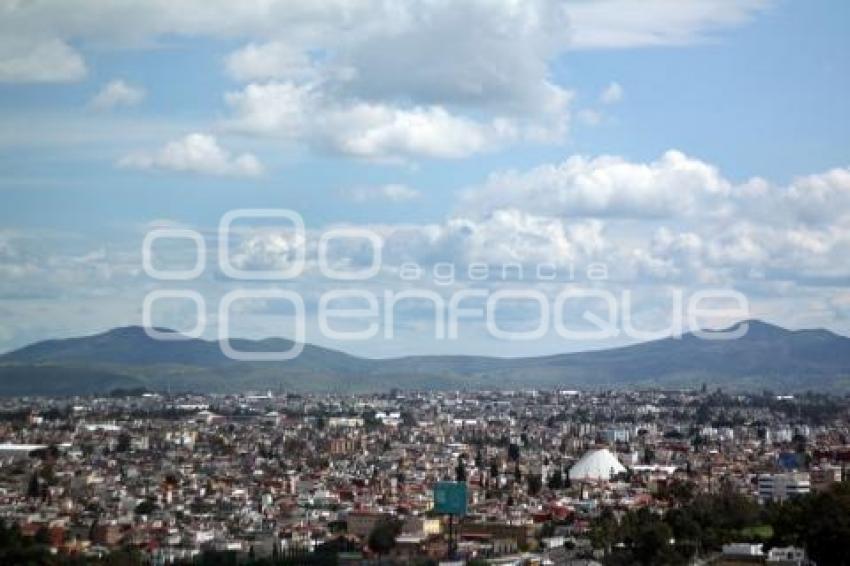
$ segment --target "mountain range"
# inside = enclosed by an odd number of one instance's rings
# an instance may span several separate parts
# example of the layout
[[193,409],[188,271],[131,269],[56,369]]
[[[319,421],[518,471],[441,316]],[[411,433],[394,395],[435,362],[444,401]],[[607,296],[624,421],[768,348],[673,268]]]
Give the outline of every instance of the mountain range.
[[[413,356],[389,359],[368,359],[308,344],[297,358],[284,362],[248,362],[231,360],[222,353],[217,342],[197,339],[166,341],[152,339],[142,327],[117,328],[97,335],[39,342],[0,356],[0,396],[102,394],[118,388],[142,388],[165,391],[232,392],[254,390],[365,392],[398,389],[501,389],[532,388],[598,389],[603,388],[695,387],[703,384],[735,390],[850,391],[850,339],[826,330],[790,330],[752,319],[744,336],[734,340],[706,340],[690,334],[606,350],[525,358],[506,358],[475,356]],[[233,346],[240,350],[283,351],[293,343],[279,337],[260,340],[233,340]]]

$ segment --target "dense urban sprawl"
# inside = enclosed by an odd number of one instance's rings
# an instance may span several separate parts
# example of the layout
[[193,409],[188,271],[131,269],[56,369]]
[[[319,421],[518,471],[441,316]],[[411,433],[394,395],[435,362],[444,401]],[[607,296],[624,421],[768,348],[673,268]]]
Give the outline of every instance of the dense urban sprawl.
[[[225,396],[118,391],[99,397],[5,399],[0,404],[0,561],[146,563],[197,562],[336,563],[432,563],[449,560],[501,564],[679,564],[694,563],[843,564],[850,535],[850,453],[849,399],[825,395],[731,394],[704,388],[696,391],[610,391],[392,392],[368,395],[300,395],[277,392]],[[433,485],[445,480],[465,483],[468,496],[466,516],[450,518],[434,512]]]

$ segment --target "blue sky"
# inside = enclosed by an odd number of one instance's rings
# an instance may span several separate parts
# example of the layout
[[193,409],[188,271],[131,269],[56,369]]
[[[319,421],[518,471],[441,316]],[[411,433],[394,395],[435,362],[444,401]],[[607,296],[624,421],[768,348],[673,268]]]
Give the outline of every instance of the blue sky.
[[[548,2],[410,2],[393,11],[372,2],[273,3],[270,11],[249,2],[243,8],[199,2],[174,10],[155,2],[106,7],[96,2],[40,3],[12,8],[1,27],[6,40],[0,42],[0,237],[2,272],[0,350],[45,337],[70,335],[138,322],[141,297],[154,286],[140,270],[140,243],[150,226],[182,226],[212,237],[220,215],[234,208],[290,208],[300,213],[313,232],[341,224],[377,227],[402,257],[427,263],[437,257],[459,262],[535,261],[528,250],[545,250],[557,262],[582,265],[600,260],[627,266],[619,283],[659,290],[675,284],[691,290],[710,284],[747,291],[754,314],[793,327],[818,325],[846,333],[850,302],[841,255],[850,247],[849,211],[850,119],[850,5],[836,1]],[[499,352],[504,346],[485,337],[457,347],[412,335],[391,344],[377,340],[345,349],[378,355],[416,351]],[[519,346],[510,353],[540,353],[599,346],[563,343],[553,338]],[[454,231],[460,225],[481,239],[457,245]],[[210,280],[197,283],[213,296],[222,290],[212,268]],[[582,239],[599,232],[596,245]],[[664,158],[671,149],[683,158]],[[391,278],[375,285],[396,286]],[[21,289],[39,289],[31,298]]]

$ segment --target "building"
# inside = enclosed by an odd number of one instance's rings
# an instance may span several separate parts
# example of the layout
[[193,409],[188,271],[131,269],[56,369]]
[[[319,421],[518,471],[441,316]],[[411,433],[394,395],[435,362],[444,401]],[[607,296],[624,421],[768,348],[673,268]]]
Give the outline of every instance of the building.
[[597,449],[588,452],[574,465],[570,468],[568,476],[571,481],[609,481],[618,474],[626,472],[626,469],[614,455],[608,449]]
[[793,497],[810,493],[811,487],[810,479],[808,473],[785,473],[783,474],[763,474],[758,477],[758,498],[761,503],[774,502],[781,502]]
[[389,515],[385,513],[371,512],[352,512],[346,517],[347,533],[366,539],[377,525],[388,519]]
[[776,547],[769,550],[766,563],[772,566],[801,566],[809,564],[805,550],[795,547]]
[[822,491],[828,489],[834,483],[843,481],[844,475],[843,467],[829,464],[825,464],[811,469],[810,473],[811,477],[811,486],[814,491]]

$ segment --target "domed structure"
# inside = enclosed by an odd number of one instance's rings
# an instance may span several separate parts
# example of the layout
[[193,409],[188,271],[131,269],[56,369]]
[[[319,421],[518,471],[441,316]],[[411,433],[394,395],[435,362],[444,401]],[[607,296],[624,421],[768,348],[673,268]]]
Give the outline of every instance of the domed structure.
[[571,467],[568,474],[571,481],[609,481],[618,474],[626,471],[626,469],[610,451],[606,449],[597,449],[586,452],[576,464]]

